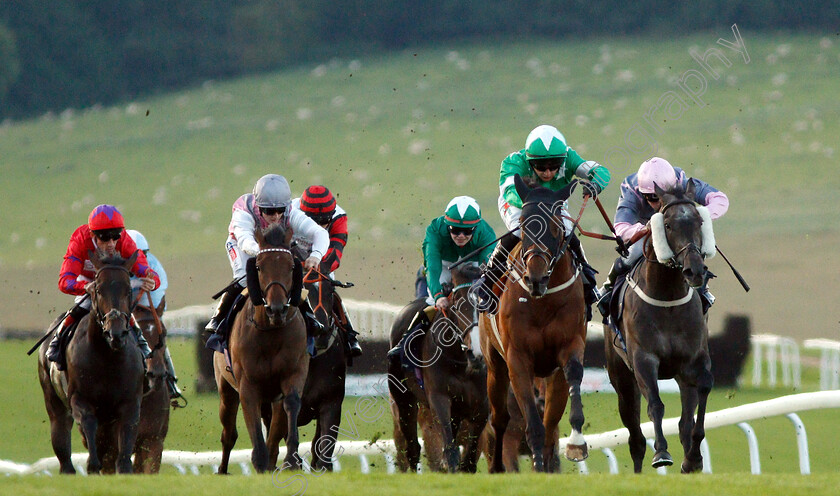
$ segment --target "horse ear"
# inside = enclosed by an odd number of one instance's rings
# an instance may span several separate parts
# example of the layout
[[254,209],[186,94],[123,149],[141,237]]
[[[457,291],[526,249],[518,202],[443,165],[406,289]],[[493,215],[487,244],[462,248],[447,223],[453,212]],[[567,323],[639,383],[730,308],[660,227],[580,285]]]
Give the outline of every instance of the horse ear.
[[124,263],[123,266],[130,271],[131,269],[134,265],[139,255],[140,250],[136,250]]
[[292,228],[290,226],[285,232],[285,240],[284,242],[286,246],[290,246],[293,236],[294,233]]
[[101,260],[101,259],[97,250],[88,250],[88,257],[96,269],[100,268],[104,265]]
[[525,183],[520,175],[516,174],[514,177],[514,181],[515,189],[518,195],[524,203],[525,199],[531,191],[531,190]]
[[653,185],[655,194],[661,198],[663,195],[667,193],[666,191],[659,187],[659,185],[654,181]]
[[689,178],[685,190],[685,196],[693,201],[694,201],[695,197],[695,189],[696,191],[695,185],[693,179]]
[[264,242],[264,235],[261,228],[257,226],[254,231],[254,235],[257,242],[260,246],[262,246]]
[[566,201],[571,196],[573,188],[581,185],[580,181],[576,180],[565,186],[559,190],[554,193],[558,201]]

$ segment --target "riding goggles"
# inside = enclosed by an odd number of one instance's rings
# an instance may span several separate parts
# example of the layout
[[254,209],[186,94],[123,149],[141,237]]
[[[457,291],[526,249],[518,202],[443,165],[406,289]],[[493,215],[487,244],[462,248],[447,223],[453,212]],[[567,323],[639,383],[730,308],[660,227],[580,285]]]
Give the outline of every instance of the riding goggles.
[[285,214],[286,208],[287,207],[268,207],[264,208],[260,208],[261,212],[265,215],[271,216],[279,214],[281,215]]
[[116,241],[120,239],[122,234],[122,228],[113,229],[101,230],[93,231],[94,236],[96,236],[100,241],[105,242],[112,241]]
[[543,159],[533,159],[529,161],[529,163],[533,169],[539,172],[554,171],[558,170],[563,167],[565,160],[565,156],[555,157]]
[[461,235],[468,236],[472,236],[474,232],[475,228],[473,227],[464,227],[448,226],[449,233],[455,236]]
[[659,196],[654,193],[643,193],[641,194],[644,199],[649,202],[654,203],[659,201]]

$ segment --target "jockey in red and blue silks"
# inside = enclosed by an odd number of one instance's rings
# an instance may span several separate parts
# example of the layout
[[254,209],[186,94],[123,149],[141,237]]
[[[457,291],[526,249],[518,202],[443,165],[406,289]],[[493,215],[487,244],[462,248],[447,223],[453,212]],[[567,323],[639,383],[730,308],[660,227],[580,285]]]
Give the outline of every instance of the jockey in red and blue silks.
[[[49,346],[47,357],[58,364],[59,370],[63,370],[65,364],[60,356],[59,339],[67,329],[90,311],[91,301],[86,296],[86,285],[94,280],[96,270],[89,258],[89,252],[96,251],[105,256],[113,256],[118,255],[126,259],[138,252],[138,256],[131,270],[132,275],[141,278],[143,288],[149,291],[156,289],[160,284],[159,276],[150,268],[142,251],[139,252],[134,241],[126,232],[123,216],[113,205],[102,204],[94,208],[89,216],[88,223],[78,227],[71,236],[60,272],[58,286],[63,293],[75,295],[76,304],[67,314]],[[144,357],[148,357],[151,352],[141,332],[137,338]],[[140,330],[133,326],[136,333]]]

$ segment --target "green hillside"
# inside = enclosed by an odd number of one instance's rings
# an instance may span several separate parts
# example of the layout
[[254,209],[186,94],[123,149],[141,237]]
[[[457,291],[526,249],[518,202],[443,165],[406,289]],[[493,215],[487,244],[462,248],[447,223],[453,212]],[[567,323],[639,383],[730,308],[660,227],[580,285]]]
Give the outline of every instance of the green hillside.
[[[494,228],[503,226],[496,211],[498,168],[503,156],[522,147],[528,131],[542,122],[556,125],[582,157],[608,164],[614,179],[602,198],[608,211],[614,210],[619,181],[655,153],[725,191],[732,201],[729,213],[715,225],[719,245],[754,288],[745,295],[719,257],[708,264],[718,276],[713,289],[718,297],[711,323],[730,310],[754,314],[759,332],[835,336],[838,316],[830,314],[840,272],[830,254],[840,239],[836,137],[840,135],[840,104],[836,97],[840,44],[834,35],[758,35],[741,28],[745,50],[735,51],[717,40],[736,41],[731,30],[679,38],[452,46],[411,50],[357,59],[332,60],[299,70],[230,81],[210,81],[192,90],[105,108],[72,109],[26,122],[5,122],[0,128],[0,179],[3,231],[0,235],[0,280],[3,284],[0,324],[4,327],[38,327],[50,321],[48,314],[70,305],[70,299],[59,294],[54,284],[68,237],[97,203],[116,203],[132,227],[143,231],[170,274],[169,308],[211,301],[208,297],[231,277],[222,249],[232,201],[268,171],[288,176],[297,195],[312,182],[332,187],[350,218],[351,235],[342,272],[358,285],[346,297],[401,303],[409,298],[424,228],[454,195],[474,195]],[[610,243],[583,240],[591,260],[604,276],[615,254]],[[593,209],[584,216],[584,228],[606,232],[604,223]],[[690,55],[716,48],[729,64],[711,55],[707,69]],[[796,312],[777,311],[789,304]]]

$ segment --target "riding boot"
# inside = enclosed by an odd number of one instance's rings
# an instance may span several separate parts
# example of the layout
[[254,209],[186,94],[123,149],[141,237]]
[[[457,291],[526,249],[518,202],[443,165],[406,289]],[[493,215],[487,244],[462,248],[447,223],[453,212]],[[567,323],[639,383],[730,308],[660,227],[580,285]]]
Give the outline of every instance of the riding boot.
[[702,310],[704,315],[708,312],[709,308],[714,304],[715,298],[713,294],[709,291],[708,286],[708,281],[716,276],[711,271],[707,271],[703,284],[699,291],[701,296]]
[[347,346],[345,352],[352,358],[357,357],[362,355],[362,349],[357,338],[358,332],[354,329],[342,300],[337,293],[334,293],[333,298],[334,312],[337,316],[338,320],[342,325],[338,326],[344,330],[346,337]]
[[49,344],[46,354],[48,360],[56,363],[57,369],[63,371],[66,367],[65,347],[61,343],[66,339],[66,335],[71,326],[77,322],[85,315],[89,313],[89,309],[84,308],[79,305],[74,305],[74,307],[68,312],[55,332],[52,339]]
[[409,337],[413,335],[416,330],[423,328],[427,328],[432,324],[427,314],[422,308],[414,317],[396,345],[387,353],[387,359],[392,366],[401,367],[402,363],[402,358],[404,354],[404,348],[409,339]]
[[601,296],[597,306],[599,311],[604,318],[608,317],[609,309],[613,288],[618,277],[619,277],[625,274],[629,271],[630,267],[622,257],[618,257],[615,261],[610,270],[606,281],[600,291]]
[[241,293],[244,288],[238,284],[232,284],[221,297],[213,315],[205,327],[205,333],[209,335],[217,332],[221,323],[227,316],[238,295]]
[[[164,358],[166,370],[166,379],[168,394],[170,400],[175,400],[178,398],[183,398],[182,392],[176,383],[178,379],[175,372],[173,362],[168,348],[165,348]],[[180,407],[181,405],[173,401],[173,406],[177,406]]]
[[415,284],[415,299],[424,298],[428,297],[428,286],[427,284],[425,267],[421,266],[418,270],[416,275]]
[[133,315],[130,320],[130,324],[137,340],[138,347],[143,355],[144,361],[150,359],[152,351],[142,331],[136,323]]
[[307,336],[315,337],[315,350],[325,350],[329,345],[330,334],[327,329],[317,318],[313,312],[308,301],[304,297],[301,301],[299,308],[304,319],[306,326]]
[[498,307],[498,299],[493,291],[493,286],[499,282],[504,275],[507,269],[507,260],[508,256],[520,240],[513,233],[509,233],[500,239],[493,252],[483,273],[479,279],[475,282],[470,290],[469,294],[473,301],[474,305],[478,311],[493,314],[497,313]]
[[591,320],[592,315],[591,304],[599,302],[600,298],[597,288],[597,283],[595,275],[598,273],[588,262],[579,239],[573,233],[568,246],[570,250],[581,265],[581,269],[583,276],[586,310],[586,318],[587,322]]

